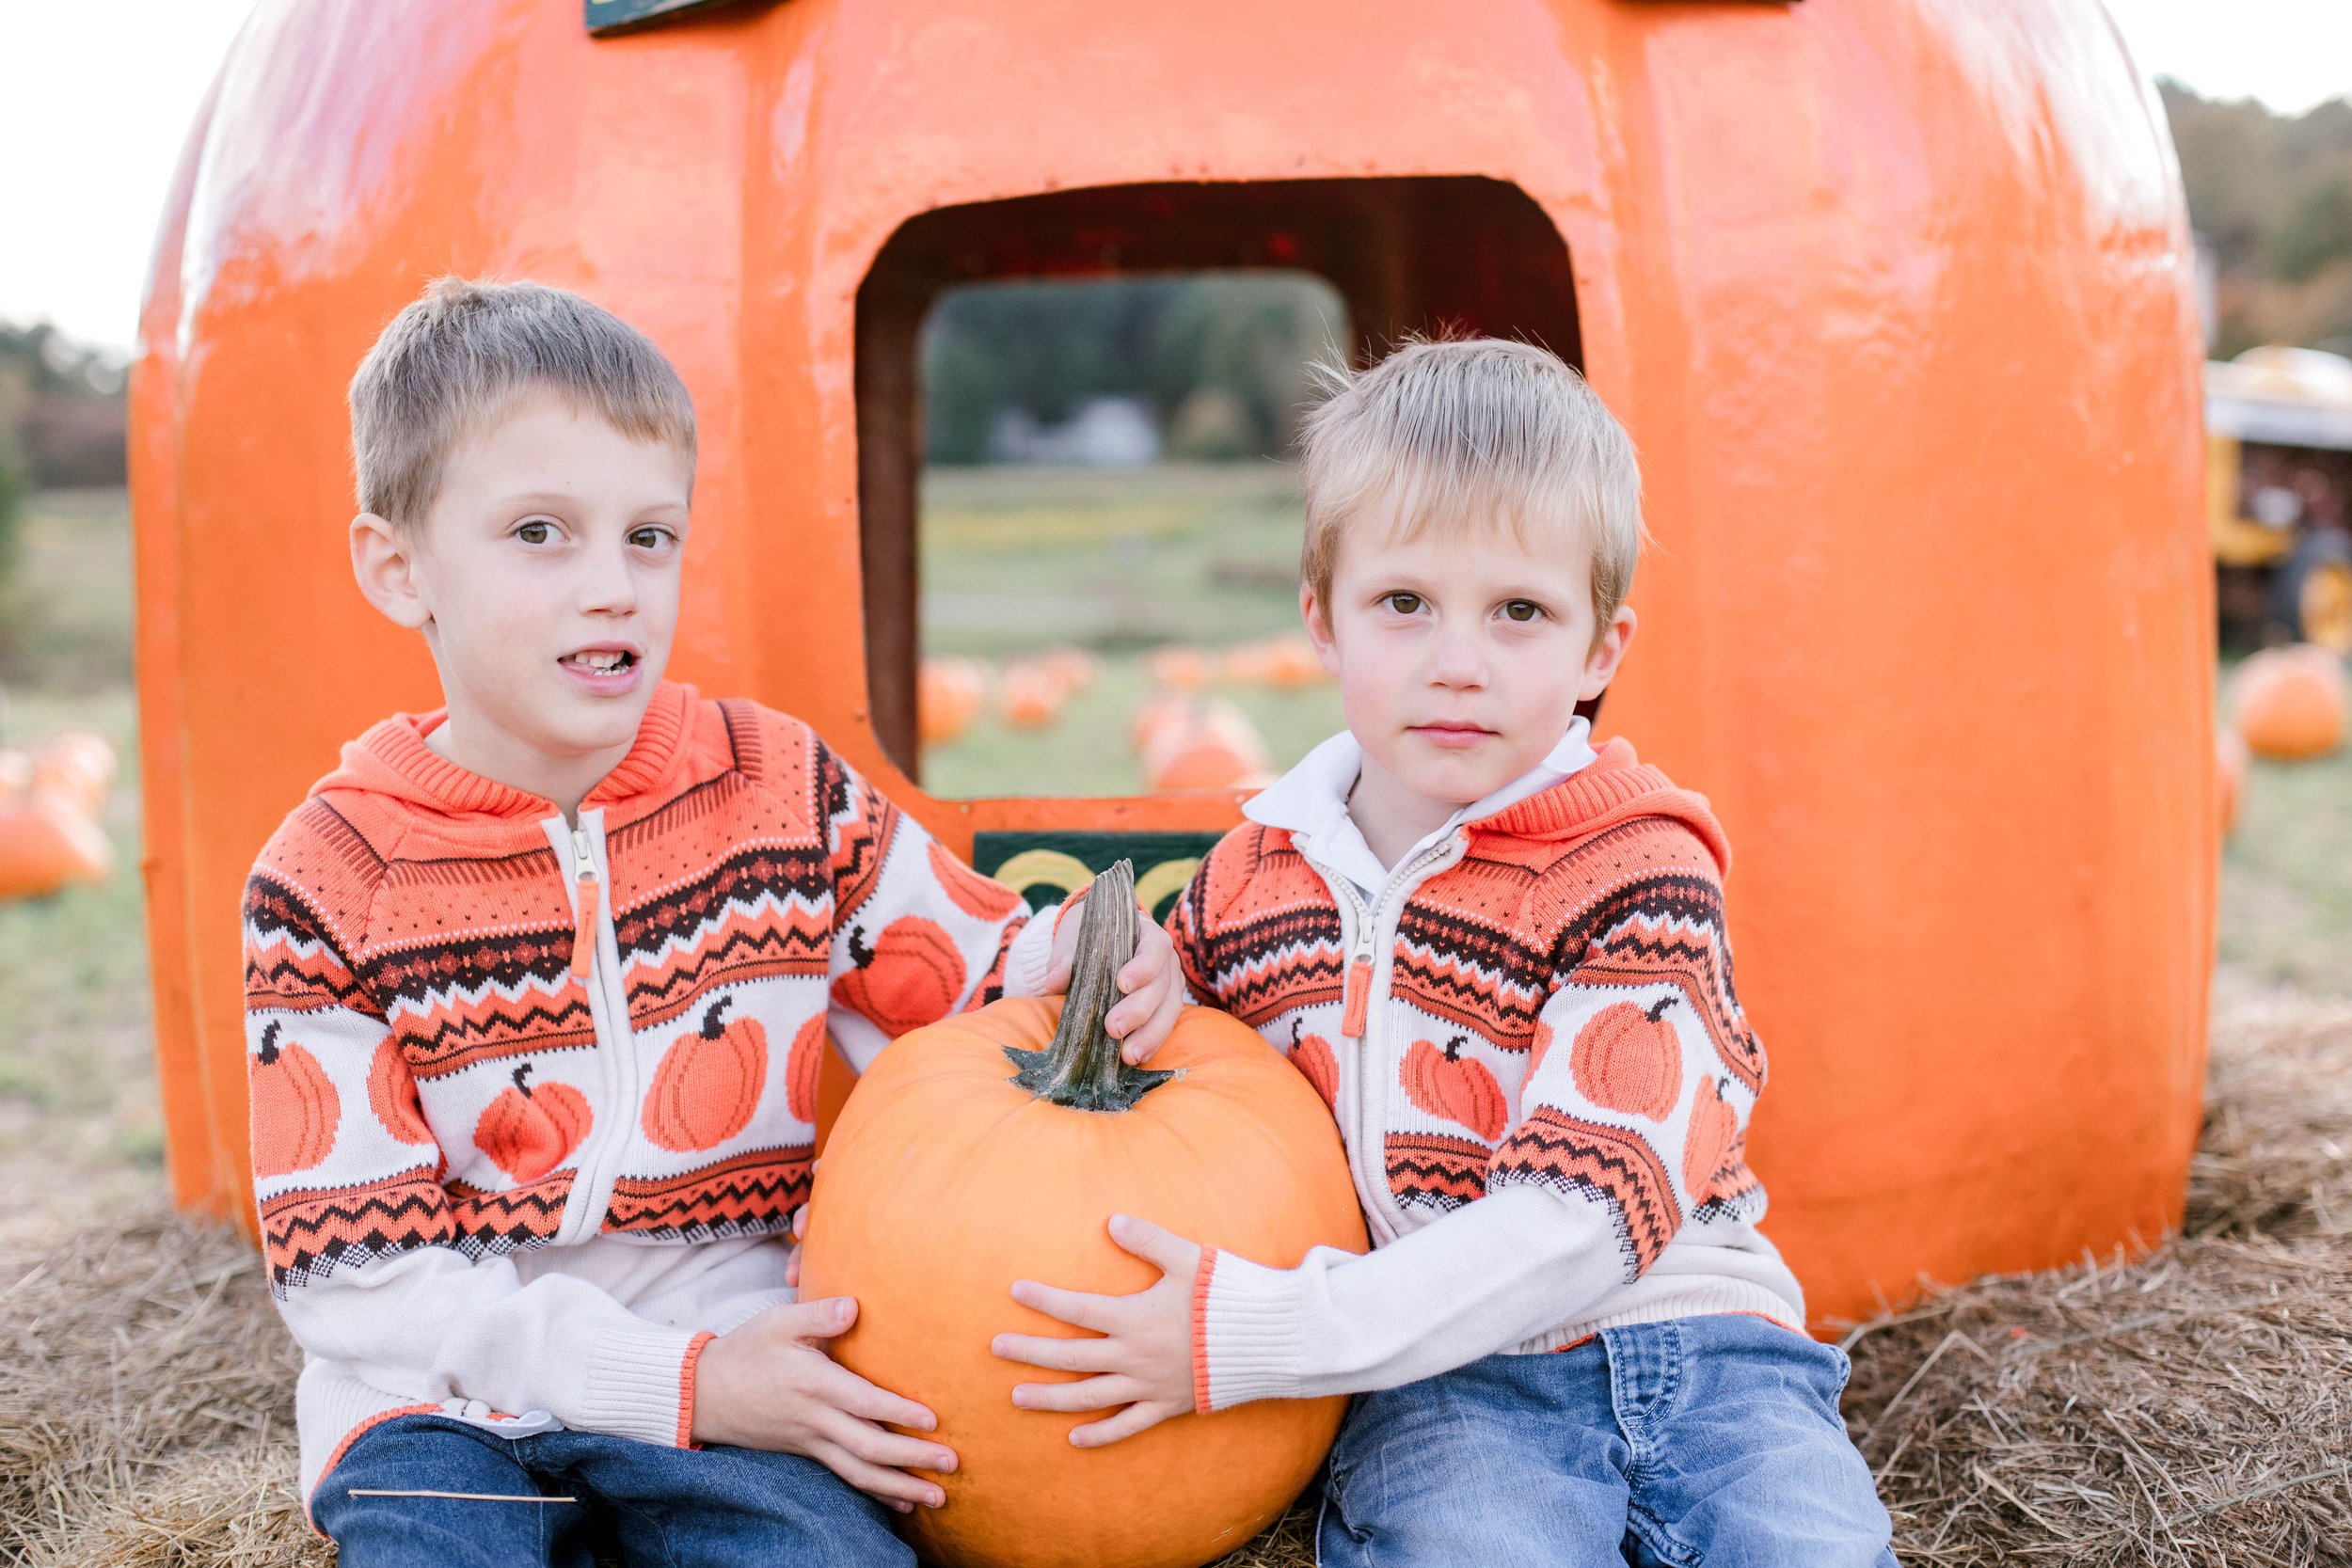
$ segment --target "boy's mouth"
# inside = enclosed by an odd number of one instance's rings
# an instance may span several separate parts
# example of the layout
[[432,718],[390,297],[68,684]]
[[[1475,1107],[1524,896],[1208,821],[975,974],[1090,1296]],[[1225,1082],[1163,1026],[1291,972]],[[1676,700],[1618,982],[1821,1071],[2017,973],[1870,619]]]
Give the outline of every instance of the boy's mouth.
[[639,652],[629,646],[605,645],[575,650],[557,658],[559,668],[592,689],[609,692],[627,689],[635,684],[641,662]]

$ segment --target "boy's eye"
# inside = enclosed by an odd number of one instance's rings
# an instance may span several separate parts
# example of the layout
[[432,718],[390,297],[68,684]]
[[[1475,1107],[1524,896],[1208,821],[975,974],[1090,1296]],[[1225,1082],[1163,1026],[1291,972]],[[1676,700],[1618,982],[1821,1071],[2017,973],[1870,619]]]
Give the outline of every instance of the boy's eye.
[[1396,592],[1384,596],[1384,602],[1392,610],[1399,613],[1408,615],[1416,613],[1422,607],[1423,602],[1421,595],[1407,592]]
[[653,526],[645,526],[632,531],[628,537],[630,545],[643,549],[659,549],[668,543],[672,536],[666,529]]
[[1502,608],[1504,614],[1514,622],[1526,623],[1541,617],[1546,613],[1541,607],[1531,601],[1516,599],[1506,602]]
[[521,524],[516,531],[516,536],[527,544],[537,545],[548,543],[551,533],[551,526],[548,521],[534,519]]

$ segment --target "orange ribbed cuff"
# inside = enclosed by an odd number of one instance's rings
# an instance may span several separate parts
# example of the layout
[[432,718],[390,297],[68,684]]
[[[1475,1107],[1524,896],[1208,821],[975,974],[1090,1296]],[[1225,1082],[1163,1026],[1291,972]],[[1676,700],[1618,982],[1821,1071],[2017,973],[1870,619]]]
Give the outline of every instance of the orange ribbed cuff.
[[695,1374],[700,1354],[716,1336],[708,1331],[695,1335],[690,1342],[681,1362],[679,1405],[675,1446],[681,1448],[698,1448],[691,1438],[695,1388]]
[[1193,1296],[1192,1345],[1195,1407],[1196,1413],[1207,1413],[1211,1407],[1211,1388],[1205,1334],[1208,1301],[1217,1256],[1216,1249],[1203,1245],[1195,1281]]

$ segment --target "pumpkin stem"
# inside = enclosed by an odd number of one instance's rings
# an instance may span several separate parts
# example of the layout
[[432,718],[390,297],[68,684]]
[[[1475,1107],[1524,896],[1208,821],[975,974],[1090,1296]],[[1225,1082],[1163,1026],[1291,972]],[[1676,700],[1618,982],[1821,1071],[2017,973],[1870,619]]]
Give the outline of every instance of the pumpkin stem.
[[864,943],[862,927],[852,926],[846,946],[854,966],[861,969],[870,966],[875,957],[874,951]]
[[1457,1035],[1450,1039],[1443,1049],[1444,1059],[1450,1063],[1457,1061],[1459,1051],[1468,1043],[1466,1036]]
[[707,1011],[699,1031],[702,1038],[715,1040],[721,1037],[723,1028],[720,1022],[720,1015],[732,1002],[732,994],[723,994],[714,1001]]
[[1130,1067],[1121,1059],[1120,1044],[1104,1026],[1108,1012],[1121,997],[1116,975],[1136,952],[1139,932],[1132,861],[1122,860],[1097,876],[1084,902],[1068,992],[1053,1041],[1041,1051],[1004,1048],[1018,1069],[1014,1082],[1054,1103],[1081,1110],[1114,1112],[1129,1110],[1142,1096],[1177,1073]]
[[277,1039],[281,1026],[274,1021],[265,1026],[258,1050],[258,1053],[261,1064],[265,1067],[275,1065],[279,1054]]
[[511,1077],[516,1087],[527,1100],[532,1091],[524,1081],[527,1074],[532,1070],[533,1064],[525,1062],[513,1070]]
[[1664,1013],[1673,1004],[1677,998],[1670,994],[1660,1000],[1646,1011],[1647,1020],[1654,1023],[1661,1022]]

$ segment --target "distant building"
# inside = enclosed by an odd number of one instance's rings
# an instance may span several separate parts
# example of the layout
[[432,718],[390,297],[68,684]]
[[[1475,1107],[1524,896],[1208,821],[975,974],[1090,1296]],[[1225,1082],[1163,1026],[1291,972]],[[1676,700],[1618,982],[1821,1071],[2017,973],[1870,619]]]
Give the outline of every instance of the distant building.
[[1001,413],[991,437],[991,459],[1000,462],[1100,467],[1130,467],[1156,462],[1161,449],[1160,432],[1150,411],[1141,400],[1124,397],[1100,397],[1080,404],[1068,420],[1054,426],[1043,425],[1025,409],[1011,408]]

